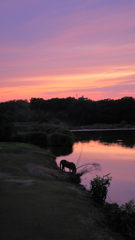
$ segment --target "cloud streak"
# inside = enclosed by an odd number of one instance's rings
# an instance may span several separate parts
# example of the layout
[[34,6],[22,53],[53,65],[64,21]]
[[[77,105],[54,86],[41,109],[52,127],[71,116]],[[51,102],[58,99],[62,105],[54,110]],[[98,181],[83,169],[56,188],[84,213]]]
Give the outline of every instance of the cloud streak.
[[[81,94],[87,93],[87,97],[92,97],[96,99],[107,97],[115,98],[127,94],[135,97],[135,91],[133,82],[135,71],[135,23],[134,19],[135,11],[135,4],[134,0],[112,1],[97,0],[93,1],[70,0],[67,2],[51,0],[47,2],[42,0],[28,0],[21,1],[13,0],[12,4],[6,0],[1,2],[0,17],[1,28],[0,51],[0,102],[12,98],[18,98],[45,97],[64,97],[73,96],[74,92]],[[127,86],[127,91],[124,87]],[[14,96],[11,91],[14,91]]]

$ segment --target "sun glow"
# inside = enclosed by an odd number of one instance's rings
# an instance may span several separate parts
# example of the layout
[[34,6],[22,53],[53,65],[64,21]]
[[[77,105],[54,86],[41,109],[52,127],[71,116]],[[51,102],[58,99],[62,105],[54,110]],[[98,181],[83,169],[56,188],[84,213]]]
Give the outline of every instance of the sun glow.
[[[124,67],[113,67],[108,69],[108,71],[104,68],[101,73],[100,67],[95,73],[95,68],[91,69],[91,73],[88,73],[88,68],[85,74],[84,73],[76,74],[72,74],[45,76],[25,77],[17,78],[13,78],[2,80],[7,82],[6,86],[1,87],[0,95],[1,93],[1,99],[5,100],[25,98],[29,99],[32,97],[37,97],[50,98],[62,96],[62,97],[75,96],[75,93],[80,92],[81,95],[83,92],[87,92],[87,95],[89,95],[89,91],[91,91],[90,95],[94,96],[93,97],[98,95],[98,100],[100,95],[99,90],[100,88],[116,86],[122,81],[123,84],[126,84],[127,78],[129,79],[135,75],[135,70],[131,67],[126,66]],[[132,80],[129,84],[135,84]],[[93,93],[92,91],[93,88]],[[134,95],[134,90],[133,93]]]

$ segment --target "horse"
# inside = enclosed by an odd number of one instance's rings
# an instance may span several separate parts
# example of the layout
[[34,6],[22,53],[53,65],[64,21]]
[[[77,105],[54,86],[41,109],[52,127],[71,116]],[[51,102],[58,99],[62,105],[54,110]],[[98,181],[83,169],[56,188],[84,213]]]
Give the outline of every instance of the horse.
[[74,163],[73,162],[69,162],[66,160],[61,160],[60,163],[60,168],[63,172],[65,170],[65,166],[67,169],[68,167],[70,172],[72,169],[72,173],[74,173],[75,175],[76,171],[76,167]]

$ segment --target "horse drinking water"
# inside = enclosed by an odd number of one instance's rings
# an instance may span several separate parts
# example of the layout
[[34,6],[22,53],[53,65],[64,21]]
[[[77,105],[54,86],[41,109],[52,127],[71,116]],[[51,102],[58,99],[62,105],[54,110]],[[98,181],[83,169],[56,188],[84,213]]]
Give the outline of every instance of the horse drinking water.
[[61,168],[63,172],[65,170],[65,166],[67,168],[69,168],[70,172],[72,169],[72,173],[76,173],[76,167],[74,163],[73,162],[69,162],[66,160],[61,160],[60,163],[60,170]]

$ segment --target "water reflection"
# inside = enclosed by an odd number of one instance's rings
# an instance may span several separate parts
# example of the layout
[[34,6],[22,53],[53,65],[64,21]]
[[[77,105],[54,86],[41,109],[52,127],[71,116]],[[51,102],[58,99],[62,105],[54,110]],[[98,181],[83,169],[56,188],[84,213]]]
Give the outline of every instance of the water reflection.
[[[109,196],[108,201],[112,200],[112,202],[117,202],[118,204],[122,204],[128,201],[133,198],[135,199],[135,173],[134,175],[135,169],[135,145],[132,138],[131,140],[126,140],[128,139],[127,131],[125,136],[121,134],[114,134],[106,132],[107,136],[105,136],[105,132],[103,133],[99,133],[89,134],[90,139],[88,139],[88,134],[85,134],[84,139],[81,134],[81,140],[76,142],[73,147],[73,152],[66,156],[62,156],[57,158],[57,162],[58,164],[63,157],[69,161],[73,161],[76,164],[82,150],[82,154],[79,161],[78,166],[91,162],[90,163],[96,162],[100,164],[102,168],[101,172],[92,172],[88,174],[83,176],[82,180],[82,184],[86,186],[88,190],[90,186],[90,180],[94,178],[97,175],[103,176],[109,173],[112,177],[111,185],[109,189],[108,196]],[[130,136],[134,136],[134,134],[130,134]],[[108,136],[112,134],[114,136]],[[85,140],[87,135],[87,141]]]
[[98,140],[102,143],[105,144],[109,144],[116,143],[123,146],[133,148],[135,145],[135,131],[133,130],[124,130],[126,131],[120,130],[116,130],[118,131],[112,130],[107,130],[105,131],[84,131],[80,132],[80,131],[73,132],[75,136],[75,140],[76,142],[79,141],[89,142],[91,140]]

